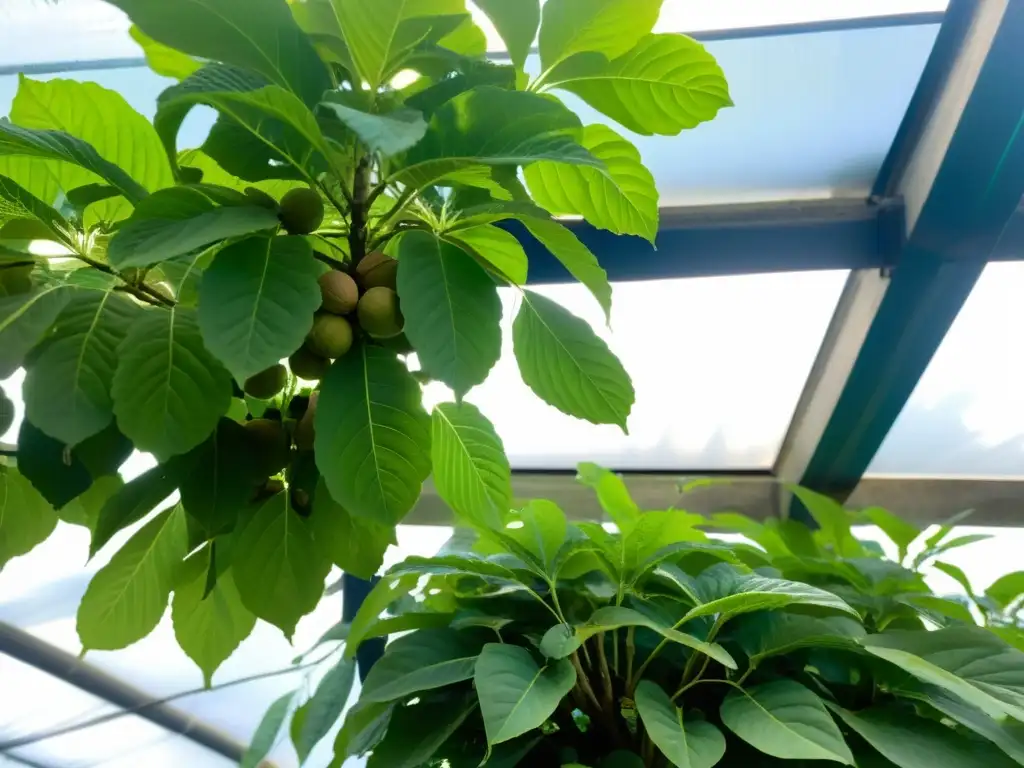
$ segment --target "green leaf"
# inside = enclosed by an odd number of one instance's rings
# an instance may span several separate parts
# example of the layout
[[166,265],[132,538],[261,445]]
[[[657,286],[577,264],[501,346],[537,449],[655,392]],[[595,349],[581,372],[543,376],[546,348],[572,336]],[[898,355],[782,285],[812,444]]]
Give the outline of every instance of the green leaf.
[[382,658],[375,663],[366,678],[361,691],[361,701],[387,702],[471,679],[474,674],[474,666],[481,651],[481,645],[472,639],[473,634],[449,629],[423,629],[401,637],[388,645]]
[[610,60],[628,52],[642,37],[650,32],[659,16],[662,0],[550,0],[545,4],[539,40],[542,67],[546,70],[578,53],[591,51],[602,54]]
[[[431,32],[432,25],[430,17],[466,15],[465,3],[457,0],[435,0],[431,2],[411,2],[407,0],[381,0],[370,7],[362,0],[331,0],[339,26],[358,73],[368,84],[370,92],[375,92],[388,80],[395,70],[399,59]],[[450,32],[462,21],[456,17],[455,24],[447,27]]]
[[265,501],[239,533],[235,544],[232,568],[239,593],[245,606],[259,617],[280,628],[287,638],[291,638],[298,620],[313,610],[321,598],[330,564],[318,551],[306,522],[290,506],[288,493],[282,492]]
[[156,465],[126,484],[108,499],[101,509],[94,527],[90,548],[90,557],[95,555],[116,533],[140,520],[147,515],[172,494],[177,485],[173,470],[173,465]]
[[433,481],[439,496],[458,514],[467,519],[486,524],[499,524],[512,505],[511,469],[500,438],[496,433],[492,424],[471,404],[464,402],[460,404],[443,403],[435,407],[432,416],[432,449]]
[[405,320],[405,333],[416,350],[424,370],[453,389],[460,397],[473,387],[483,382],[499,358],[501,351],[501,304],[495,283],[475,261],[459,248],[424,231],[414,231],[403,235],[400,246],[397,287]]
[[994,602],[1001,609],[1005,609],[1024,593],[1024,571],[1017,571],[1005,575],[996,580],[985,592],[985,596]]
[[382,578],[367,595],[352,621],[349,631],[344,653],[346,658],[354,658],[359,647],[381,615],[392,603],[412,591],[417,585],[418,577],[414,575],[408,575],[395,578]]
[[23,389],[27,418],[49,435],[72,446],[101,431],[113,421],[112,384],[117,363],[117,349],[137,315],[137,306],[124,296],[111,292],[80,291],[74,296],[58,317],[48,337],[29,366]]
[[396,525],[414,505],[420,494],[422,484],[430,472],[430,421],[422,406],[422,395],[418,384],[401,361],[392,353],[382,348],[360,344],[332,365],[322,384],[315,420],[316,432],[315,449],[317,465],[334,499],[355,516],[368,518],[387,525]]
[[958,626],[929,632],[907,631],[870,635],[861,641],[867,651],[898,666],[919,679],[946,689],[996,718],[1007,716],[1024,719],[1024,653],[1009,646],[986,628]]
[[341,659],[325,674],[313,696],[307,704],[305,719],[299,732],[299,737],[295,746],[301,763],[305,762],[312,750],[327,734],[333,726],[341,717],[351,692],[355,676],[356,668],[355,661],[348,659]]
[[411,706],[396,706],[392,714],[387,736],[374,749],[366,764],[368,768],[419,768],[430,763],[430,759],[465,721],[476,708],[476,702],[472,700],[463,705],[453,702],[421,702]]
[[116,650],[126,647],[148,635],[157,625],[164,613],[188,546],[185,516],[180,507],[175,507],[160,514],[135,533],[131,538],[91,580],[79,607],[77,619],[78,634],[84,648],[92,650]]
[[602,164],[578,144],[578,138],[582,127],[578,117],[560,103],[540,95],[485,86],[461,94],[439,108],[432,118],[426,135],[408,154],[405,167],[394,172],[388,181],[419,189],[432,185],[452,173],[479,165],[518,166],[540,160],[589,165],[600,168]]
[[995,720],[958,697],[942,688],[930,685],[918,684],[913,687],[902,686],[894,692],[900,695],[924,702],[952,720],[957,722],[994,744],[1018,764],[1024,765],[1024,724],[1010,718],[1001,721]]
[[662,553],[684,551],[694,543],[707,541],[707,536],[695,526],[704,520],[701,516],[677,510],[644,512],[622,539],[622,549],[621,566],[624,580],[631,584],[664,559],[656,556]]
[[[11,109],[11,120],[25,129],[61,131],[88,144],[105,160],[125,173],[140,187],[151,192],[174,185],[174,177],[157,135],[148,119],[134,110],[120,94],[91,82],[57,79],[41,82],[21,76],[17,95]],[[98,221],[115,221],[130,213],[131,207],[123,200],[111,199],[97,203],[90,212]],[[96,182],[95,170],[65,166],[57,170],[63,187],[69,190]]]
[[921,530],[889,511],[880,507],[869,507],[860,511],[860,515],[877,527],[898,547],[900,562],[905,558],[910,544],[920,536]]
[[296,93],[308,107],[316,104],[331,84],[327,71],[311,43],[295,22],[288,6],[277,0],[201,0],[170,6],[160,0],[111,0],[112,4],[121,9],[148,36],[165,45],[198,58],[222,62],[257,71],[273,82]]
[[229,374],[204,346],[193,311],[176,307],[169,309],[155,309],[142,313],[128,333],[119,351],[120,357],[113,381],[114,412],[120,429],[140,449],[164,458],[189,451],[205,440],[214,430],[220,417],[228,411],[232,392]]
[[604,172],[588,167],[546,162],[533,163],[524,170],[526,182],[534,199],[553,215],[581,215],[590,224],[617,234],[636,235],[645,238],[653,244],[657,235],[659,218],[659,198],[653,175],[644,165],[639,152],[631,143],[606,126],[597,124],[584,127],[581,144],[606,165]]
[[298,237],[253,237],[229,246],[217,254],[211,267],[204,272],[199,299],[199,323],[207,348],[224,363],[237,381],[242,381],[276,364],[300,347],[313,326],[314,315],[322,300],[317,279],[322,272],[308,242]]
[[1016,764],[991,745],[966,738],[947,726],[931,720],[915,716],[911,712],[892,706],[877,706],[854,713],[835,705],[829,705],[848,727],[861,736],[887,759],[900,768],[1007,768]]
[[61,521],[74,525],[80,525],[92,532],[96,525],[102,509],[108,501],[124,487],[124,483],[119,475],[107,475],[96,479],[90,487],[82,494],[58,510],[58,516]]
[[557,624],[546,631],[541,640],[539,649],[548,659],[563,659],[568,657],[582,645],[582,641],[571,626],[566,624]]
[[255,626],[256,618],[242,603],[230,568],[218,574],[212,590],[207,594],[208,573],[211,565],[211,547],[208,546],[185,561],[175,588],[172,604],[172,621],[178,645],[202,670],[206,687],[211,687],[213,674],[251,633]]
[[241,424],[229,418],[221,418],[211,436],[202,444],[174,463],[172,473],[181,493],[182,505],[192,520],[198,522],[210,537],[225,533],[234,529],[239,516],[248,505],[259,482],[267,477],[261,477],[259,458],[255,453],[251,436]]
[[365,703],[360,701],[348,711],[343,724],[335,740],[334,751],[335,758],[330,768],[339,768],[347,757],[364,754],[377,746],[384,737],[389,725],[395,705],[391,703]]
[[642,135],[674,135],[714,118],[720,109],[732,105],[725,76],[712,55],[699,43],[682,34],[652,34],[644,37],[629,51],[610,61],[602,56],[591,54],[578,56],[566,61],[551,72],[545,82],[547,88],[561,88],[576,94],[591,106],[616,121],[629,130]]
[[911,595],[898,598],[898,602],[913,608],[923,617],[939,626],[945,626],[957,623],[976,624],[975,620],[968,607],[962,603],[955,600],[936,597],[929,595]]
[[864,550],[851,533],[851,524],[855,517],[845,510],[842,504],[825,495],[795,484],[785,484],[785,486],[806,509],[816,522],[820,530],[815,534],[819,540],[831,545],[836,554],[846,557],[863,557]]
[[265,758],[274,747],[289,711],[296,692],[294,691],[283,695],[271,704],[258,726],[247,749],[242,758],[239,768],[259,768]]
[[739,644],[747,655],[752,666],[757,666],[764,659],[773,656],[787,654],[798,649],[808,647],[834,647],[846,649],[856,648],[858,641],[866,635],[865,631],[859,622],[844,616],[818,617],[782,611],[752,613],[739,618],[731,627],[730,636]]
[[414,109],[401,108],[384,114],[371,114],[343,103],[344,93],[332,92],[321,104],[322,108],[331,112],[361,140],[371,152],[379,152],[386,156],[397,155],[411,148],[423,138],[427,129],[427,124],[420,112]]
[[507,281],[515,285],[523,285],[527,282],[528,268],[528,257],[521,243],[510,233],[489,224],[463,228],[445,234],[444,239],[458,246]]
[[[249,145],[262,145],[262,150],[286,161],[312,182],[330,152],[313,113],[296,95],[248,70],[220,64],[206,66],[182,82],[165,90],[160,96],[154,125],[170,158],[176,156],[177,137],[183,121],[194,106],[201,104],[215,108],[221,115],[220,127],[228,120],[231,126],[248,134],[249,144],[235,149],[246,152]],[[216,125],[205,146],[208,152],[229,170],[215,137],[217,130]]]
[[[218,207],[210,200],[208,208],[201,212],[193,212],[179,218],[170,211],[167,217],[132,218],[111,239],[108,254],[109,262],[119,269],[149,266],[191,253],[213,243],[278,227],[280,223],[274,211],[258,206],[236,206]],[[180,195],[185,189],[166,190],[166,195]],[[153,196],[154,208],[161,193]]]
[[[90,172],[87,183],[101,179],[119,190],[129,202],[138,203],[149,192],[118,166],[104,159],[90,144],[63,131],[45,130],[35,130],[14,125],[4,120],[0,120],[0,157],[7,156],[31,158],[67,163]],[[6,175],[10,176],[34,193],[39,194],[21,178],[5,166]]]
[[568,695],[576,682],[576,672],[571,663],[563,658],[541,668],[527,649],[516,646],[500,644],[487,644],[477,660],[474,678],[489,747],[507,741],[541,726],[554,712],[563,698]]
[[0,570],[13,558],[27,553],[50,536],[56,526],[57,515],[47,502],[31,484],[14,468],[0,465]]
[[[0,222],[5,218],[34,220],[43,226],[47,234],[60,244],[73,251],[77,250],[74,229],[66,219],[49,205],[7,176],[0,176]],[[29,254],[20,255],[16,252],[11,255],[20,260],[31,261],[33,257]]]
[[527,290],[513,326],[514,353],[524,382],[543,400],[566,414],[598,424],[615,424],[627,433],[626,422],[635,399],[632,382],[619,361],[587,323],[544,296]]
[[935,569],[940,571],[956,581],[964,590],[967,595],[973,597],[974,593],[972,587],[968,578],[962,569],[952,564],[937,561],[932,564]]
[[346,509],[333,500],[325,483],[321,478],[314,498],[313,511],[309,519],[314,539],[320,551],[333,563],[345,571],[367,580],[371,579],[381,568],[386,550],[394,541],[395,534],[393,528],[365,518],[350,515]]
[[711,572],[726,572],[715,566],[705,571],[697,580],[698,588],[708,589],[705,599],[712,598],[688,611],[683,620],[689,621],[702,616],[718,615],[718,621],[723,622],[729,618],[745,613],[764,610],[776,610],[793,605],[814,606],[847,613],[859,619],[859,614],[845,602],[833,593],[799,582],[756,576],[740,576],[732,583],[725,582],[720,585],[712,582],[713,576]]
[[711,768],[721,760],[726,750],[725,738],[715,726],[703,720],[684,720],[683,710],[676,707],[661,687],[650,680],[641,680],[636,689],[635,701],[638,714],[651,740],[672,764],[680,768]]
[[721,705],[720,714],[723,724],[739,737],[763,753],[785,759],[826,760],[854,765],[853,757],[840,732],[819,698],[805,687],[791,680],[779,680],[743,689],[732,689]]
[[511,59],[516,69],[523,71],[531,48],[536,37],[540,23],[540,0],[474,0],[474,4],[485,13],[505,42]]
[[622,534],[627,535],[637,523],[641,515],[641,511],[630,495],[625,483],[620,476],[593,463],[585,462],[578,464],[576,480],[595,491],[602,509],[606,512]]
[[470,574],[492,579],[496,579],[515,583],[519,581],[515,573],[501,564],[470,553],[442,555],[426,558],[413,556],[392,567],[388,572],[391,576],[411,574],[422,575],[449,575]]
[[72,289],[62,285],[57,284],[38,288],[31,293],[0,297],[0,379],[6,379],[21,367],[25,357],[36,345],[52,325],[72,295]]
[[530,502],[517,513],[519,520],[523,523],[522,527],[504,530],[500,539],[520,546],[522,554],[513,552],[528,561],[532,559],[540,566],[539,575],[554,578],[561,550],[567,539],[567,523],[564,512],[554,503],[546,500],[537,499]]
[[132,445],[112,426],[70,450],[66,445],[48,436],[26,419],[22,421],[18,436],[17,465],[19,470],[55,509],[60,509],[87,491],[95,478],[116,473],[133,450]]
[[577,626],[576,635],[582,642],[599,633],[624,627],[643,627],[657,633],[666,639],[705,654],[730,669],[737,669],[737,664],[730,654],[721,646],[715,643],[708,643],[665,624],[660,623],[650,616],[628,608],[617,606],[606,606],[595,611],[585,625]]
[[157,42],[133,25],[129,31],[130,36],[142,49],[150,69],[157,74],[162,76],[180,80],[184,79],[199,69],[203,65],[199,61],[170,47]]

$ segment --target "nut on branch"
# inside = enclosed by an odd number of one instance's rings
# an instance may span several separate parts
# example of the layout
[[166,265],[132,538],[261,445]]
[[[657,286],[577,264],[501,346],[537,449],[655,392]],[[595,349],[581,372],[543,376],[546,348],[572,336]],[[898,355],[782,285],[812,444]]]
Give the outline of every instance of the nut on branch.
[[398,295],[394,290],[386,287],[375,287],[370,289],[360,298],[357,309],[357,315],[361,328],[372,337],[384,339],[394,337],[401,333],[404,327],[404,319],[400,311]]
[[379,251],[368,254],[356,265],[356,280],[362,290],[367,291],[376,287],[384,287],[396,291],[397,279],[398,261]]
[[245,393],[255,398],[268,401],[282,391],[287,384],[288,376],[287,369],[282,364],[277,364],[254,375],[245,381],[243,389]]
[[321,308],[327,312],[339,315],[347,315],[355,310],[359,299],[359,289],[354,279],[343,271],[333,270],[323,274],[318,280],[321,292],[322,300]]
[[296,188],[285,194],[281,200],[279,211],[279,218],[288,233],[294,235],[305,235],[313,232],[320,227],[323,221],[325,212],[324,204],[319,195],[315,190],[308,188]]
[[354,334],[352,326],[345,318],[327,313],[321,313],[316,316],[313,327],[307,339],[307,348],[321,357],[334,359],[343,356],[351,349],[354,339]]

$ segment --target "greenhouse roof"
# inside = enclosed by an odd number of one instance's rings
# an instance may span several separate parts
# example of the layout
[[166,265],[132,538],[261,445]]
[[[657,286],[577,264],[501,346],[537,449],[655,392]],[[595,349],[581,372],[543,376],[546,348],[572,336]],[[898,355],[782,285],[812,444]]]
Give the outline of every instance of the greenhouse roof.
[[[699,490],[688,501],[700,511],[727,506],[761,516],[789,511],[776,480],[799,481],[860,505],[879,504],[927,523],[972,506],[977,524],[1019,525],[1024,490],[1024,367],[1017,349],[1024,322],[1024,137],[1024,6],[1010,1],[864,0],[667,0],[659,27],[703,38],[726,72],[736,107],[678,139],[634,137],[660,188],[663,210],[657,246],[575,225],[614,281],[617,310],[611,330],[589,298],[540,247],[530,254],[532,280],[604,334],[633,377],[638,398],[628,434],[577,422],[530,397],[506,354],[487,382],[468,396],[492,414],[513,463],[517,496],[556,498],[575,517],[594,516],[594,504],[572,480],[575,462],[590,459],[626,473],[641,506],[656,508],[676,503],[679,475],[722,475],[736,482]],[[0,573],[0,706],[0,762],[42,766],[229,765],[271,701],[302,678],[299,671],[156,706],[152,701],[201,686],[200,674],[176,648],[168,619],[147,639],[118,654],[92,652],[79,662],[74,610],[102,555],[84,567],[88,533],[62,526],[53,538]],[[0,6],[0,115],[7,112],[19,75],[93,80],[119,93],[149,116],[166,81],[147,70],[119,12],[98,0],[66,0],[58,6],[24,0]],[[338,594],[301,622],[293,646],[263,624],[218,674],[218,683],[286,667],[341,614]],[[448,509],[428,490],[388,559],[435,552],[450,534]],[[197,112],[182,131],[183,143],[199,143],[212,118]],[[55,730],[126,709],[134,712],[103,724],[54,736]],[[284,743],[271,754],[276,766],[294,766],[295,755]],[[588,122],[600,119],[587,106],[567,99]],[[326,764],[327,754],[315,753],[310,764]],[[80,692],[52,675],[73,679]]]

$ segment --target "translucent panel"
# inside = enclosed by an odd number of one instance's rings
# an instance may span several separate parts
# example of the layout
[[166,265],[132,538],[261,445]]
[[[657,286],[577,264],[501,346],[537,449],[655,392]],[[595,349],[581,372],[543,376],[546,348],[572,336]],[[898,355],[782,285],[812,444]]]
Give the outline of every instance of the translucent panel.
[[1018,351],[1024,330],[1024,263],[993,263],[988,266],[867,471],[871,474],[893,474],[935,476],[1024,477],[1024,411],[1021,394],[1024,390],[1024,360]]
[[[12,757],[48,765],[75,766],[103,766],[107,768],[177,768],[184,765],[193,768],[228,768],[232,762],[212,751],[136,716],[127,715],[107,722],[38,741],[9,751]],[[3,681],[5,695],[0,698],[0,741],[37,735],[114,712],[115,708],[103,701],[32,667],[5,656],[0,656],[0,677]]]
[[[0,66],[49,62],[82,61],[140,56],[140,50],[126,34],[129,24],[121,12],[100,0],[61,0],[58,4],[41,0],[3,0],[0,11]],[[732,29],[944,10],[949,0],[774,0],[770,4],[759,0],[665,0],[656,30],[689,32]],[[504,51],[504,44],[483,15],[473,8],[487,35],[489,51]]]
[[[323,670],[295,670],[291,664],[297,654],[306,650],[341,617],[341,593],[325,598],[315,612],[301,620],[291,646],[278,629],[262,622],[214,676],[215,691],[200,691],[204,682],[198,669],[177,646],[168,614],[152,634],[129,648],[114,652],[90,651],[87,662],[158,698],[195,690],[196,694],[175,700],[173,705],[246,744],[268,706],[281,695],[305,686],[314,687]],[[87,565],[88,533],[82,528],[59,524],[53,536],[28,555],[12,560],[0,573],[0,621],[22,628],[46,642],[76,655],[81,649],[75,629],[77,607],[93,573],[101,567],[125,538],[123,534]],[[384,568],[411,556],[435,554],[451,534],[451,528],[403,526],[398,529],[399,545],[388,550]],[[77,689],[67,688],[70,703],[49,709],[40,705],[32,719],[19,725],[17,733],[34,732],[107,712],[100,706],[78,706]],[[271,755],[280,768],[298,765],[289,740],[283,740]],[[330,761],[333,739],[328,737],[310,759],[309,765],[325,765]],[[224,683],[280,671],[287,672],[220,689]],[[5,697],[0,696],[0,741],[9,730],[4,714]],[[4,657],[0,655],[0,681],[8,689]],[[207,765],[182,759],[175,765]],[[13,697],[6,697],[11,708],[17,705]],[[134,765],[150,765],[142,760]]]
[[[937,24],[717,41],[706,45],[724,69],[736,107],[721,111],[716,119],[676,138],[630,136],[655,175],[664,205],[698,205],[867,194],[901,123],[937,34]],[[559,93],[586,123],[609,121],[574,96]],[[535,56],[531,66],[540,68]]]
[[[736,107],[722,111],[716,120],[676,137],[641,137],[630,134],[656,179],[663,205],[707,204],[867,194],[893,140],[932,46],[938,25],[924,25],[754,38],[708,43],[727,75]],[[73,72],[66,76],[80,80],[92,80],[121,93],[137,109],[148,116],[154,112],[157,94],[170,82],[143,68]],[[212,122],[212,112],[200,110],[193,114],[180,133],[179,147],[198,146]],[[609,121],[571,94],[561,94],[585,123]],[[15,76],[0,77],[0,114],[6,114],[18,84]],[[539,60],[532,56],[527,69],[539,70]]]
[[[548,286],[538,290],[587,320],[618,354],[633,380],[637,395],[627,436],[613,426],[595,426],[567,416],[539,400],[521,381],[512,351],[511,325],[516,307],[511,293],[504,294],[504,347],[501,361],[486,382],[467,396],[495,422],[513,466],[519,469],[569,469],[582,460],[598,461],[620,469],[651,470],[767,468],[771,467],[845,281],[845,271],[623,283],[614,286],[613,333],[605,328],[602,312],[591,295],[579,285]],[[434,383],[426,393],[430,401],[450,398],[444,387]]]

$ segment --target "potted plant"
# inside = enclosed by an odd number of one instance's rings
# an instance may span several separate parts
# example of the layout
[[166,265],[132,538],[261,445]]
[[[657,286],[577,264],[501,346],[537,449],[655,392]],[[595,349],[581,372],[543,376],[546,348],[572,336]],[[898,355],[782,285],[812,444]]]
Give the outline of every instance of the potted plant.
[[[349,756],[369,753],[368,766],[562,766],[602,768],[823,765],[829,762],[861,766],[1007,766],[1024,764],[1024,653],[975,620],[965,603],[931,594],[919,568],[975,537],[950,537],[950,525],[924,541],[919,530],[881,509],[856,514],[805,488],[792,489],[816,517],[817,531],[795,521],[755,521],[733,513],[704,517],[679,510],[640,512],[617,476],[586,464],[579,477],[595,488],[617,531],[592,522],[571,523],[551,501],[531,501],[499,526],[481,526],[471,550],[408,559],[389,571],[348,629],[346,659],[368,636],[412,630],[394,640],[367,677],[335,743],[335,766]],[[883,558],[877,545],[857,539],[852,525],[868,522],[878,523],[900,551],[900,562]],[[1012,602],[1022,595],[1020,573],[999,580],[979,602]],[[939,561],[935,565],[966,582],[959,569]],[[724,531],[743,534],[726,542],[707,533]],[[421,583],[419,599],[402,598]],[[905,555],[912,545],[920,551],[912,562]],[[1005,637],[1021,646],[1021,633]]]

